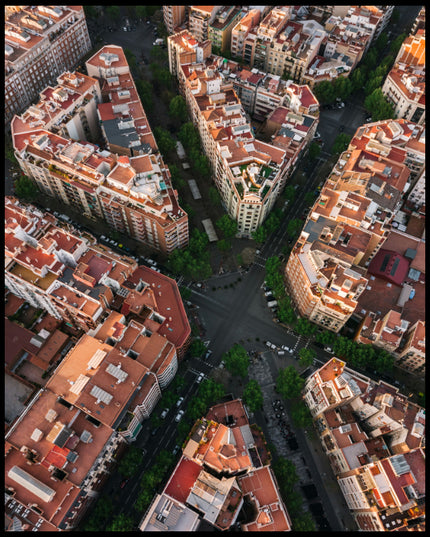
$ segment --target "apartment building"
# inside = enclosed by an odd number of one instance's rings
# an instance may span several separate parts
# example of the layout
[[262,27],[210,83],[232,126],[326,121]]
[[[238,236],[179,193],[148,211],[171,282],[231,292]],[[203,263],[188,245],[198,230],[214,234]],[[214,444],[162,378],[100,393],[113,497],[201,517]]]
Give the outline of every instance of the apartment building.
[[218,71],[223,62],[222,58],[216,57],[201,64],[183,65],[182,69],[186,82],[186,98],[193,121],[199,130],[203,148],[211,163],[218,188],[227,211],[238,223],[240,236],[249,236],[264,220],[270,211],[277,196],[285,184],[288,168],[285,158],[285,151],[254,139],[240,103],[230,83],[226,83]]
[[274,41],[278,35],[284,28],[291,16],[292,10],[292,6],[284,6],[281,8],[274,8],[266,15],[258,26],[247,35],[244,41],[243,56],[243,61],[251,67],[255,67],[259,69],[265,69],[266,59],[266,53],[269,47]]
[[161,382],[163,388],[170,380],[175,361],[183,358],[190,341],[191,331],[176,282],[170,278],[144,266],[138,267],[134,260],[126,256],[115,254],[102,245],[90,245],[87,239],[72,231],[57,226],[55,218],[47,213],[43,214],[33,207],[20,204],[12,198],[6,198],[5,217],[5,285],[12,293],[28,302],[33,306],[44,310],[57,319],[63,319],[68,327],[78,334],[81,329],[86,333],[99,328],[100,322],[109,316],[112,310],[142,322],[146,330],[166,340],[164,353],[166,361],[163,366],[166,370],[168,362],[173,364]]
[[182,75],[181,66],[183,64],[199,63],[205,60],[211,55],[211,44],[210,39],[200,43],[192,36],[188,30],[183,30],[178,33],[168,37],[167,42],[169,62],[169,67],[170,73],[178,79],[179,89],[182,94],[185,94],[184,83],[184,79]]
[[[420,136],[414,125],[398,120],[381,122],[358,129],[347,151],[342,154],[309,214],[299,238],[290,255],[286,268],[285,275],[287,288],[300,314],[327,328],[338,332],[352,314],[360,316],[362,309],[365,315],[368,309],[363,306],[360,298],[371,285],[369,281],[371,264],[383,244],[386,249],[391,223],[402,205],[402,195],[409,189],[411,172],[407,164],[408,160],[406,146]],[[377,296],[372,290],[372,296]]]
[[186,14],[186,6],[172,5],[167,6],[163,4],[162,8],[163,12],[163,18],[165,26],[169,34],[177,33],[179,27],[185,22]]
[[196,423],[183,450],[183,454],[161,494],[157,494],[139,526],[142,531],[166,530],[175,531],[199,531],[199,526],[202,520],[221,531],[229,530],[238,519],[245,501],[252,504],[252,509],[241,515],[241,531],[291,531],[291,523],[289,515],[279,494],[277,484],[267,460],[267,452],[261,445],[258,431],[250,425],[245,409],[240,400],[233,400],[212,407],[206,416]]
[[75,73],[65,72],[57,78],[57,83],[55,87],[48,86],[41,92],[39,101],[25,110],[21,116],[15,115],[11,123],[11,130],[14,136],[25,134],[30,140],[34,132],[42,129],[47,130],[62,137],[70,138],[76,140],[86,140],[97,141],[100,135],[100,129],[97,114],[97,105],[103,100],[98,80],[81,73]]
[[232,29],[231,34],[231,42],[230,47],[232,58],[242,58],[243,54],[244,43],[247,36],[260,21],[261,16],[261,12],[259,9],[253,8],[246,13]]
[[5,128],[9,131],[9,125],[14,115],[27,108],[43,89],[54,82],[59,75],[74,68],[82,57],[91,49],[91,43],[82,6],[6,6],[5,11]]
[[315,21],[305,21],[300,23],[295,21],[288,21],[285,27],[279,35],[270,44],[267,49],[265,58],[264,69],[269,72],[280,76],[284,75],[301,84],[304,76],[318,52],[322,43],[326,36],[324,29]]
[[421,125],[425,122],[425,29],[419,29],[417,33],[406,38],[399,52],[394,65],[388,74],[382,87],[382,91],[389,101],[393,104],[396,117],[406,119]]
[[[315,118],[295,117],[296,132],[290,136],[305,143],[296,147],[297,152],[292,151],[293,145],[288,150],[280,144],[268,144],[255,139],[241,102],[244,98],[246,111],[262,115],[274,109],[282,102],[288,102],[297,111],[307,110],[316,116],[318,111],[318,104],[311,91],[281,82],[278,76],[266,76],[255,69],[251,72],[239,67],[237,63],[215,56],[210,56],[200,63],[182,64],[178,72],[179,84],[183,91],[193,123],[198,128],[203,148],[210,161],[217,186],[228,214],[238,222],[240,236],[249,237],[265,219],[286,182],[301,151],[310,140],[316,126]],[[241,98],[235,93],[235,87],[239,89]],[[306,126],[298,126],[306,121]]]
[[[62,85],[51,91],[48,87],[38,106],[32,107],[22,116],[12,121],[12,138],[18,161],[25,174],[32,178],[41,191],[81,210],[89,219],[104,219],[114,229],[167,254],[178,248],[186,246],[188,242],[188,217],[178,204],[177,192],[172,188],[169,170],[162,159],[138,96],[122,48],[107,45],[86,62],[90,77],[78,74],[65,74],[58,78]],[[103,145],[107,146],[112,152],[85,141],[86,137],[94,139],[98,135],[100,125],[104,140]]]
[[189,6],[188,21],[188,29],[189,31],[197,41],[202,42],[209,39],[209,26],[214,21],[217,14],[224,6]]
[[224,6],[216,13],[214,21],[209,24],[208,33],[208,38],[211,42],[213,47],[217,50],[223,53],[230,49],[232,30],[236,23],[242,16],[242,10],[241,6]]
[[377,383],[347,367],[345,362],[334,357],[306,379],[303,394],[304,399],[309,408],[324,451],[327,456],[349,509],[360,531],[424,531],[425,517],[425,410],[412,403],[394,387],[381,381]]
[[14,425],[6,434],[5,471],[5,520],[7,531],[63,531],[75,528],[90,504],[99,494],[115,462],[115,457],[123,442],[116,432],[78,407],[70,404],[58,394],[44,387],[39,391]]

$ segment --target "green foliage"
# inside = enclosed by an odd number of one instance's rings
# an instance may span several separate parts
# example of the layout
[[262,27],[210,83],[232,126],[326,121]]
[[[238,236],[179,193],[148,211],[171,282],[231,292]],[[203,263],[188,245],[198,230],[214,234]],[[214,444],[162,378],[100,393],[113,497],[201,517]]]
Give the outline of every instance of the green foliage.
[[191,356],[194,357],[198,357],[202,355],[205,351],[206,347],[203,341],[199,338],[195,338],[190,345],[189,350]]
[[229,371],[234,375],[239,376],[243,378],[247,376],[249,364],[249,357],[244,347],[239,344],[234,344],[232,348],[228,352],[223,354],[223,358],[225,361],[225,368]]
[[312,161],[316,160],[319,156],[321,152],[321,146],[317,143],[312,141],[309,147],[308,158]]
[[371,94],[367,96],[364,102],[364,106],[368,112],[372,115],[373,120],[376,121],[387,119],[392,119],[395,117],[394,108],[388,101],[382,92],[381,88],[375,88]]
[[194,147],[200,149],[200,141],[198,132],[192,123],[193,122],[188,122],[183,124],[178,134],[178,137],[181,142],[186,150],[188,150]]
[[169,153],[174,151],[176,146],[175,142],[169,131],[166,130],[158,126],[153,129],[153,132],[158,146],[162,155]]
[[314,359],[316,357],[316,353],[315,350],[308,348],[305,347],[301,348],[298,354],[299,354],[299,361],[300,365],[304,366],[308,366],[312,364]]
[[[157,63],[151,63],[150,66],[154,79],[161,87],[171,89],[173,88],[173,77],[168,69],[168,68],[163,67]],[[166,54],[162,48],[158,47],[153,47],[151,50],[151,56],[157,55],[161,55],[165,56]],[[157,58],[160,60],[162,58]]]
[[336,96],[335,93],[334,88],[331,82],[327,81],[323,81],[317,84],[316,84],[313,91],[318,100],[321,104],[329,104],[335,101]]
[[127,517],[124,513],[118,514],[120,515],[115,516],[112,522],[108,528],[107,527],[107,531],[131,531],[133,528],[133,519],[129,517]]
[[332,147],[332,154],[339,154],[347,150],[348,147],[351,139],[351,136],[350,136],[345,133],[340,133],[336,138],[334,143]]
[[153,106],[152,85],[148,81],[142,80],[136,78],[135,80],[136,88],[143,106],[146,111],[151,110]]
[[260,225],[255,231],[251,233],[252,238],[259,244],[260,244],[264,243],[267,238],[268,233],[264,225]]
[[263,408],[263,395],[260,386],[256,380],[252,379],[247,384],[244,389],[243,394],[243,399],[246,405],[247,405],[251,412],[255,412],[255,411]]
[[123,50],[130,68],[133,69],[135,69],[137,65],[136,58],[134,54],[130,49],[126,48],[123,49]]
[[279,394],[284,398],[289,399],[299,397],[304,384],[304,379],[300,377],[294,366],[288,366],[285,368],[280,370],[276,382],[276,389]]
[[217,241],[217,246],[220,251],[220,252],[224,253],[229,251],[231,249],[232,245],[230,240],[224,239],[222,239]]
[[309,511],[302,511],[297,514],[296,513],[292,514],[292,527],[293,531],[310,532],[315,532],[316,528],[315,523],[311,514]]
[[221,203],[221,197],[216,187],[211,186],[210,188],[209,186],[209,198],[212,204],[216,205],[220,205]]
[[40,194],[40,192],[34,182],[30,178],[26,176],[21,174],[21,175],[14,183],[15,190],[15,194],[20,198],[25,201],[32,202],[37,200]]
[[188,287],[180,286],[179,289],[181,296],[182,299],[184,300],[188,300],[191,298],[192,294],[192,292]]
[[295,327],[295,331],[300,334],[306,337],[309,337],[315,334],[317,330],[317,326],[306,318],[302,317],[300,317],[297,321]]
[[189,248],[191,252],[195,255],[203,255],[206,251],[209,241],[207,234],[205,232],[199,231],[196,227],[192,232],[191,237],[189,243]]
[[290,297],[287,296],[278,300],[278,308],[277,315],[279,319],[282,323],[290,324],[294,324],[297,318],[294,309],[291,305]]
[[295,426],[303,428],[312,425],[312,417],[309,410],[307,405],[302,399],[297,401],[293,401],[291,405],[291,409],[290,414],[293,420]]
[[287,227],[287,232],[288,236],[292,239],[296,238],[296,237],[302,228],[303,227],[303,223],[301,219],[296,218],[289,221]]
[[104,527],[112,515],[114,511],[112,500],[104,493],[98,500],[91,512],[91,516],[87,518],[89,519],[84,523],[82,530],[91,532],[94,531],[99,531],[101,527]]
[[185,99],[180,95],[176,95],[178,96],[173,97],[170,102],[169,109],[169,113],[173,118],[177,119],[182,122],[185,122],[188,118],[188,114]]
[[283,195],[284,198],[291,203],[294,201],[296,193],[296,189],[291,185],[287,185],[284,190],[282,195]]
[[120,10],[118,6],[107,6],[106,9],[106,14],[111,21],[116,22],[120,19]]
[[228,215],[224,214],[221,218],[218,219],[216,223],[216,227],[221,230],[224,235],[226,239],[232,238],[236,235],[237,231],[237,222]]
[[315,341],[321,344],[332,347],[336,339],[336,335],[332,332],[327,330],[323,330],[322,332],[317,332],[315,337]]
[[139,467],[142,462],[142,450],[133,445],[131,445],[126,453],[121,460],[118,467],[118,471],[125,477],[129,477],[133,475],[138,471]]

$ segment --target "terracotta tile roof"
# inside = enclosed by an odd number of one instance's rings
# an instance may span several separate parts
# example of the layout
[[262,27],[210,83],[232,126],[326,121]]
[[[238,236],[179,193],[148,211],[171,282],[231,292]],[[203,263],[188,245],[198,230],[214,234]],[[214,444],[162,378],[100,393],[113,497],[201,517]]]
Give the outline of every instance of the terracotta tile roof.
[[243,527],[247,531],[291,531],[291,522],[275,485],[271,470],[265,466],[237,479],[243,494],[253,494],[252,500],[256,503],[257,511],[257,516],[254,522],[250,522]]
[[201,471],[201,466],[195,462],[182,457],[179,463],[172,474],[164,491],[166,494],[184,504]]

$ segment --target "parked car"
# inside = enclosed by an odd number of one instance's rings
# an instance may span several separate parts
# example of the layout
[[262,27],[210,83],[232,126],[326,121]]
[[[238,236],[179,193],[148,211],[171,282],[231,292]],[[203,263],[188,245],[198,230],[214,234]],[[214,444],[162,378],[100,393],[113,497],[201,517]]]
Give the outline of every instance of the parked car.
[[204,374],[202,373],[201,372],[196,381],[198,383],[200,383],[204,378]]
[[120,488],[124,488],[128,481],[129,481],[128,477],[126,480],[125,478],[122,482],[121,480],[120,487]]
[[208,349],[205,355],[205,359],[207,359],[211,356],[212,352],[213,351],[209,349],[209,351]]
[[166,418],[168,411],[169,413],[169,409],[167,408],[163,410],[160,416],[162,418],[160,419],[165,419],[165,416]]
[[176,403],[176,407],[179,408],[179,407],[182,403],[184,399],[184,397],[182,396],[180,397],[179,398]]
[[184,410],[180,410],[176,416],[175,419],[176,422],[179,422],[182,418],[184,414]]
[[173,449],[172,452],[173,455],[177,455],[175,454],[177,453],[179,449],[179,445],[177,444],[176,444]]
[[220,363],[219,367],[221,368],[221,369],[225,367],[225,362],[223,359]]

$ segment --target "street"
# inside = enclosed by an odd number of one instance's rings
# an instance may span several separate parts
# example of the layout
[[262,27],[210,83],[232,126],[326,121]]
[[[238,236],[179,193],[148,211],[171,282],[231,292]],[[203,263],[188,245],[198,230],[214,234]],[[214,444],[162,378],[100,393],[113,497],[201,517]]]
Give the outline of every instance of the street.
[[[186,382],[177,395],[185,398],[180,408],[185,410],[198,389],[197,377],[202,372],[207,377],[227,376],[229,389],[233,397],[241,397],[244,384],[251,378],[257,380],[263,392],[264,403],[262,411],[257,411],[249,420],[262,428],[266,437],[276,448],[277,455],[293,460],[300,478],[300,492],[303,497],[305,508],[312,511],[311,506],[321,505],[323,515],[318,518],[320,529],[330,529],[334,531],[355,530],[355,524],[350,514],[315,431],[296,428],[289,420],[289,401],[281,401],[286,413],[281,423],[274,410],[273,401],[280,397],[275,391],[276,379],[281,368],[292,365],[300,369],[297,358],[300,349],[310,345],[310,341],[274,321],[263,292],[266,260],[271,256],[280,255],[288,240],[287,228],[289,221],[300,217],[309,206],[305,199],[307,193],[315,191],[321,179],[321,170],[332,157],[331,149],[338,134],[343,131],[351,137],[364,122],[365,112],[361,100],[355,96],[347,102],[345,108],[320,111],[318,131],[321,136],[322,150],[315,162],[303,157],[291,179],[292,185],[298,173],[304,176],[294,200],[283,213],[281,224],[267,239],[247,271],[241,269],[212,276],[200,288],[193,282],[182,283],[191,291],[190,301],[195,308],[195,318],[204,333],[203,339],[212,353],[208,359],[186,357],[179,367],[178,375],[182,375]],[[177,423],[174,419],[178,409],[173,405],[155,433],[150,419],[145,420],[134,445],[146,450],[139,472],[132,476],[122,489],[119,485],[122,478],[115,469],[105,488],[112,496],[117,509],[116,514],[124,513],[134,518],[139,518],[133,506],[139,493],[139,487],[145,471],[152,467],[159,451],[163,449],[171,452],[178,442]],[[120,20],[115,31],[109,31],[107,23],[102,21],[97,29],[101,44],[116,44],[132,52],[136,57],[139,73],[151,81],[151,73],[148,63],[155,38],[154,25],[143,21],[132,21],[136,30],[123,32]],[[249,378],[239,384],[219,368],[222,357],[236,343],[241,343],[248,352],[259,353],[259,358],[254,357],[249,369]],[[154,108],[150,115],[156,115],[158,124],[167,126],[168,116],[166,109],[159,98],[154,98]],[[285,345],[293,349],[293,353],[280,356],[265,345],[266,339],[278,346]],[[5,159],[5,173],[6,195],[13,193],[10,164]],[[285,425],[296,439],[298,447],[293,450],[282,431]],[[325,363],[330,355],[321,349],[315,348],[319,363]],[[305,494],[312,484],[318,493],[310,499]],[[234,239],[233,250],[240,250],[243,239]],[[159,415],[162,409],[160,402],[153,413]],[[400,34],[400,26],[407,23],[402,18],[396,29]],[[193,318],[192,309],[187,307],[190,323]],[[175,456],[177,461],[180,455],[180,450]],[[202,202],[201,213],[205,210]]]

